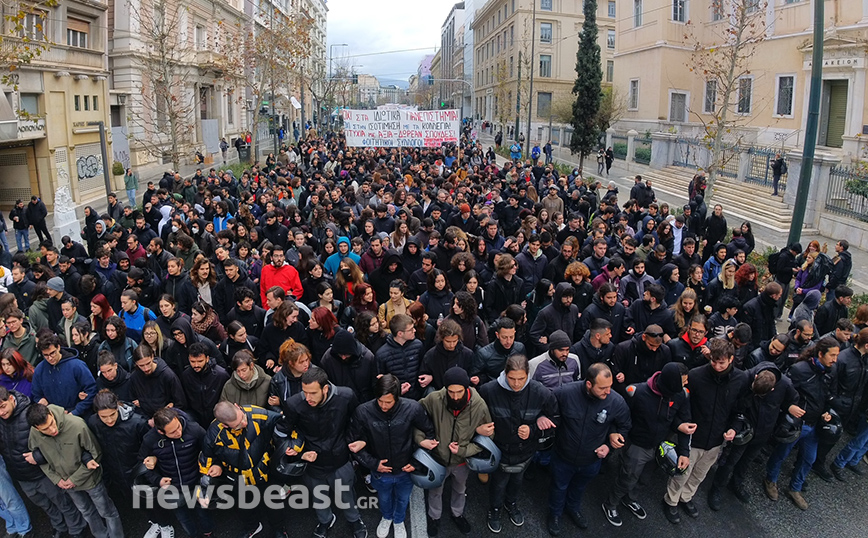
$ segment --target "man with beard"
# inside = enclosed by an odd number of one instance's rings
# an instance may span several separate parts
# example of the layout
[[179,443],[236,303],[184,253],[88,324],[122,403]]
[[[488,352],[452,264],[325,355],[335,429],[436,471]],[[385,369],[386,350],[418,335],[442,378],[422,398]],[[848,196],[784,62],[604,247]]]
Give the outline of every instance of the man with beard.
[[596,363],[588,370],[585,383],[572,383],[561,387],[554,392],[561,415],[557,423],[557,433],[552,461],[552,480],[550,488],[547,527],[550,536],[559,536],[561,532],[561,518],[565,510],[576,526],[584,531],[588,526],[588,522],[581,512],[581,502],[584,491],[592,479],[599,474],[602,460],[608,456],[610,449],[618,449],[624,446],[626,436],[631,427],[630,412],[623,398],[618,394],[611,391],[614,379],[611,370],[604,364]]
[[570,346],[571,340],[564,331],[556,330],[549,337],[548,351],[529,361],[529,376],[551,390],[555,389],[565,384],[574,382],[580,379],[582,370],[577,356],[571,353]]
[[579,362],[580,372],[587,372],[591,365],[598,362],[602,362],[612,367],[612,359],[616,346],[612,341],[612,325],[607,320],[600,318],[594,318],[589,328],[584,334],[581,340],[573,344],[569,350],[571,354],[575,354]]
[[511,318],[503,317],[498,319],[494,327],[496,339],[476,352],[470,371],[471,376],[478,377],[481,384],[497,378],[502,370],[508,357],[517,354],[526,355],[524,344],[515,341],[516,327],[515,323]]
[[[467,458],[480,452],[481,448],[470,440],[477,434],[492,437],[495,428],[487,404],[475,389],[470,387],[470,379],[466,371],[458,367],[452,367],[444,373],[444,388],[430,394],[419,401],[432,419],[438,444],[431,453],[437,461],[446,467],[446,477],[451,476],[452,491],[450,497],[452,521],[463,535],[471,534],[471,526],[464,515],[466,498],[465,493],[469,470],[465,463]],[[444,485],[428,491],[427,530],[429,537],[438,536],[443,507],[442,500]],[[425,439],[423,433],[417,430],[414,436],[417,444]]]
[[262,304],[266,304],[266,294],[269,289],[274,286],[278,286],[290,292],[296,298],[301,298],[303,294],[303,290],[298,271],[292,266],[285,264],[284,247],[275,244],[272,254],[272,263],[263,267],[260,279],[260,286],[261,300]]
[[580,329],[583,333],[589,329],[592,321],[598,319],[603,319],[610,323],[612,336],[618,343],[623,337],[623,333],[631,337],[634,332],[633,326],[624,327],[624,322],[626,315],[626,308],[618,300],[618,289],[610,283],[604,283],[595,295],[592,304],[585,308],[579,320],[581,325]]
[[287,227],[278,222],[277,215],[274,211],[269,211],[264,216],[265,224],[262,228],[263,236],[275,246],[280,246],[282,249],[287,247],[288,242],[288,237],[289,231]]
[[[359,404],[351,389],[332,385],[325,371],[317,367],[311,367],[301,378],[302,392],[282,402],[283,419],[274,430],[274,442],[279,448],[295,431],[305,439],[303,451],[298,452],[291,448],[285,448],[286,455],[300,455],[308,464],[303,480],[309,490],[327,488],[335,495],[340,495],[340,503],[335,503],[343,508],[344,516],[351,527],[354,538],[366,538],[367,530],[357,509],[354,490],[355,476],[350,458],[350,450],[346,439],[351,417]],[[330,506],[321,508],[314,508],[318,524],[313,534],[315,538],[326,538],[337,519]]]
[[[457,366],[468,371],[473,359],[473,351],[462,344],[463,331],[460,325],[453,320],[447,318],[438,326],[435,338],[435,346],[426,352],[419,367],[419,385],[423,390],[434,391],[439,390],[444,387],[444,374],[452,367]],[[471,383],[478,385],[479,377],[471,377]]]
[[[625,323],[627,327],[645,327],[652,324],[660,326],[664,334],[664,342],[677,335],[677,328],[674,321],[673,311],[666,307],[664,300],[665,290],[660,284],[654,283],[646,286],[643,300],[634,302],[627,311]],[[640,379],[634,382],[641,382]]]
[[502,453],[501,466],[490,477],[490,508],[488,514],[488,528],[495,533],[502,531],[501,510],[505,510],[511,522],[517,527],[524,525],[524,517],[517,505],[518,495],[522,488],[524,473],[537,449],[538,441],[544,431],[556,427],[550,418],[557,415],[557,403],[552,392],[539,382],[529,379],[529,366],[527,358],[522,355],[512,355],[506,362],[504,370],[496,380],[491,380],[480,388],[480,394],[488,405],[498,435],[494,441]]
[[182,373],[180,379],[189,403],[188,411],[203,428],[207,427],[213,419],[213,408],[220,399],[221,392],[229,376],[225,369],[216,364],[216,360],[208,356],[207,347],[200,343],[195,343],[190,346],[188,359],[190,364]]
[[[221,264],[223,269],[224,275],[216,285],[215,293],[213,293],[214,301],[214,308],[218,315],[221,323],[226,324],[231,321],[228,316],[230,310],[232,310],[235,306],[237,292],[242,288],[247,288],[253,291],[258,291],[256,285],[246,272],[240,269],[238,260],[231,258],[226,258]],[[261,332],[261,326],[257,332],[250,331],[254,336],[258,337]],[[264,310],[261,315],[264,317]]]
[[612,360],[616,391],[621,392],[629,385],[642,382],[650,378],[653,373],[661,370],[664,365],[671,361],[671,351],[663,342],[664,333],[659,325],[653,324],[647,326],[643,332],[634,336],[630,340],[619,343],[615,348]]

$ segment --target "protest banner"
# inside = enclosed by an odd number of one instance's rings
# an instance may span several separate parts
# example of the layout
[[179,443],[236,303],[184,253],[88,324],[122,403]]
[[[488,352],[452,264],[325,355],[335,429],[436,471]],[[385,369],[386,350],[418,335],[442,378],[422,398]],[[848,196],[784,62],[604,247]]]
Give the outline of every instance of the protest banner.
[[460,134],[460,112],[456,110],[432,110],[424,111],[402,110],[357,110],[345,109],[341,111],[344,123],[344,132],[349,146],[356,147],[419,147],[436,148],[445,143],[458,143]]

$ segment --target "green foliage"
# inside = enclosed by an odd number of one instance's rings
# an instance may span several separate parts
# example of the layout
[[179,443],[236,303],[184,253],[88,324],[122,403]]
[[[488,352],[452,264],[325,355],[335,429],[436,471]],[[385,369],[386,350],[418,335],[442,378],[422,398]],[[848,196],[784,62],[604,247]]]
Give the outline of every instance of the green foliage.
[[642,162],[646,163],[650,162],[651,156],[651,148],[647,147],[636,147],[635,150],[634,160],[638,162]]
[[613,143],[613,152],[615,157],[621,159],[625,159],[627,154],[627,143]]
[[249,163],[233,163],[235,164],[225,165],[221,167],[223,170],[227,170],[232,172],[235,178],[240,179],[245,171],[251,171],[252,167]]
[[114,161],[112,165],[112,174],[116,176],[124,175],[125,171],[123,165],[123,164],[118,161]]
[[868,180],[858,179],[852,179],[847,181],[846,181],[844,186],[847,191],[853,194],[859,195],[868,198]]
[[854,318],[857,310],[861,305],[868,304],[868,294],[854,294],[852,298],[851,304],[849,308],[849,314],[851,319]]
[[580,155],[580,163],[583,156],[590,153],[597,145],[600,126],[597,118],[601,103],[602,95],[601,87],[602,77],[600,48],[597,41],[598,31],[596,20],[597,0],[586,0],[583,7],[584,19],[582,30],[579,36],[579,47],[577,53],[576,71],[577,75],[572,92],[576,97],[573,107],[572,121],[573,133],[569,146],[571,153]]

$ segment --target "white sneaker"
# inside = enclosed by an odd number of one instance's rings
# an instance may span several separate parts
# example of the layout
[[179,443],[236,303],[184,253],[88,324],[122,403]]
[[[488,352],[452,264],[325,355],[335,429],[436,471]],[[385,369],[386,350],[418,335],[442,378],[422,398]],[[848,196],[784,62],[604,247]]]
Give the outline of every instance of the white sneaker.
[[407,533],[404,522],[394,525],[394,538],[407,538]]
[[144,538],[159,538],[161,529],[158,524],[149,521],[150,527],[146,533],[145,532]]
[[378,538],[385,538],[388,536],[390,528],[392,525],[392,520],[387,520],[389,519],[382,518],[377,527],[376,534]]
[[160,538],[174,538],[175,534],[175,532],[173,526],[169,525],[170,526],[165,526],[160,528]]

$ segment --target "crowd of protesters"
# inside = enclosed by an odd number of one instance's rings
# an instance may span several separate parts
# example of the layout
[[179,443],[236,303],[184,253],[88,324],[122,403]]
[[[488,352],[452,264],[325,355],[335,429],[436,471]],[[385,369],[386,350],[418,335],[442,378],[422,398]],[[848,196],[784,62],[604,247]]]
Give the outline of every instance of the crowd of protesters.
[[[450,476],[449,517],[464,535],[473,530],[464,513],[472,460],[491,438],[501,454],[498,468],[477,474],[489,487],[489,505],[486,526],[499,533],[505,520],[521,527],[525,473],[550,470],[547,532],[559,536],[564,515],[583,530],[582,493],[607,461],[607,496],[599,500],[611,525],[622,525],[621,513],[648,516],[634,491],[645,466],[656,459],[667,472],[662,511],[671,523],[700,515],[694,496],[706,477],[712,482],[706,504],[719,511],[730,489],[739,502],[752,502],[745,483],[757,474],[750,464],[762,457],[764,492],[776,501],[782,463],[798,445],[795,468],[783,492],[801,509],[809,508],[803,490],[810,471],[825,480],[845,481],[864,472],[858,464],[868,448],[865,389],[868,379],[868,306],[849,317],[851,257],[844,239],[830,256],[819,243],[787,245],[768,260],[768,279],[748,259],[756,245],[750,223],[730,224],[721,206],[706,207],[701,175],[691,183],[689,202],[679,209],[658,202],[652,184],[638,176],[629,194],[539,162],[495,163],[494,154],[466,137],[457,145],[433,149],[349,148],[339,134],[303,140],[236,177],[228,171],[198,170],[191,178],[170,172],[126,207],[112,194],[105,213],[87,206],[82,237],[64,236],[56,247],[46,232],[35,264],[23,232],[15,255],[3,252],[0,304],[0,498],[9,535],[29,536],[31,523],[19,490],[49,517],[55,536],[123,537],[121,513],[133,504],[134,484],[163,488],[223,480],[260,488],[280,482],[288,465],[301,465],[302,483],[312,488],[344,482],[346,535],[368,536],[354,501],[356,479],[380,497],[379,537],[406,537],[405,518],[420,446]],[[173,536],[176,521],[190,537],[213,536],[212,509],[200,505],[148,509],[148,538]],[[270,531],[284,537],[289,511],[241,510],[246,537]],[[443,514],[443,483],[427,491],[427,534],[438,536]],[[337,533],[332,508],[316,508],[315,538]],[[21,202],[9,215],[16,232],[35,222]],[[790,292],[789,330],[779,328]],[[844,430],[848,441],[832,453]]]

